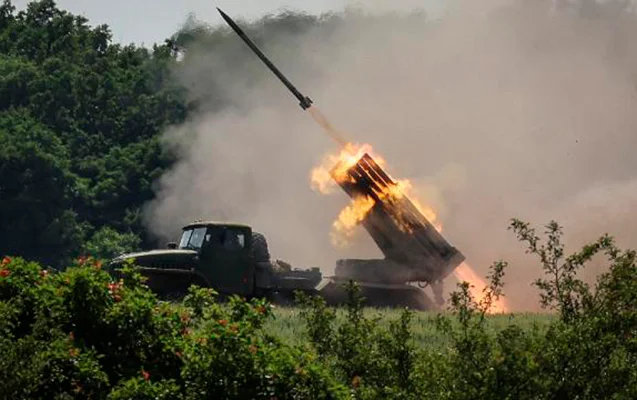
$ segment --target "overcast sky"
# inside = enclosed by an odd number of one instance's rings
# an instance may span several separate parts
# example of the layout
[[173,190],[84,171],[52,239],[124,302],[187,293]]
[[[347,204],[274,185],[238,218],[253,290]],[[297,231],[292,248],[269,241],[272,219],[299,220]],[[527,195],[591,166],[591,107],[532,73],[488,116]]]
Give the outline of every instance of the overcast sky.
[[[58,7],[83,16],[89,19],[91,25],[106,23],[111,27],[114,41],[150,45],[156,42],[161,42],[179,29],[189,13],[193,13],[198,19],[211,24],[217,24],[222,22],[214,7],[219,7],[232,17],[253,19],[278,10],[287,9],[299,10],[316,14],[331,10],[341,10],[348,6],[364,4],[365,8],[371,10],[408,10],[416,8],[426,9],[431,13],[438,12],[443,0],[316,0],[299,0],[293,1],[275,0],[109,0],[57,0]],[[23,9],[30,0],[14,0],[13,4],[19,9]]]

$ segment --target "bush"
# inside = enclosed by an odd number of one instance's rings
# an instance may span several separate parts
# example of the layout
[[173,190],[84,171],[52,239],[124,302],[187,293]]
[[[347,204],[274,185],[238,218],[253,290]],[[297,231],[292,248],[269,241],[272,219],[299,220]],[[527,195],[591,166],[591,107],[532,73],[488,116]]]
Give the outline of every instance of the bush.
[[[528,224],[514,219],[510,227],[520,240],[526,243],[528,252],[537,256],[547,277],[534,282],[540,291],[543,306],[556,310],[560,317],[544,333],[537,330],[523,331],[512,325],[498,332],[489,332],[484,325],[486,304],[476,304],[471,297],[466,283],[459,285],[460,290],[452,294],[452,309],[460,327],[454,330],[448,320],[442,317],[440,327],[452,337],[453,347],[448,357],[450,375],[442,376],[445,386],[454,389],[450,393],[437,393],[445,398],[489,398],[544,399],[567,398],[596,399],[603,398],[624,399],[637,398],[637,381],[634,367],[637,361],[637,268],[635,262],[635,252],[618,250],[612,238],[606,235],[566,258],[561,240],[563,230],[555,221],[546,225],[547,240],[544,244]],[[603,253],[610,263],[609,272],[600,276],[594,290],[577,278],[577,272],[594,257]],[[487,299],[498,297],[502,291],[501,279],[508,264],[501,262],[492,266],[491,285],[487,290]]]
[[0,378],[4,384],[0,387],[0,398],[24,399],[57,398],[127,399],[144,398],[196,399],[213,397],[278,399],[344,398],[344,389],[314,355],[288,347],[262,332],[263,322],[272,316],[270,306],[263,301],[247,301],[234,297],[228,306],[216,302],[211,291],[193,287],[182,305],[160,302],[143,283],[143,279],[130,267],[123,270],[121,279],[117,281],[101,269],[100,262],[83,258],[63,272],[48,272],[22,259],[5,257],[0,268]]
[[106,226],[95,232],[87,242],[83,246],[82,251],[85,253],[101,259],[110,259],[128,252],[138,251],[141,241],[139,237],[132,233],[120,233],[110,227]]
[[[347,399],[476,399],[637,398],[637,271],[635,251],[620,251],[608,235],[565,258],[561,239],[561,229],[554,221],[547,225],[548,240],[544,244],[528,224],[513,220],[511,228],[531,253],[537,255],[546,276],[536,282],[544,306],[554,310],[559,317],[545,329],[522,329],[512,323],[498,330],[486,325],[491,303],[503,295],[503,277],[508,266],[506,262],[493,263],[483,301],[473,299],[468,282],[460,283],[450,299],[450,313],[438,315],[435,328],[450,341],[447,348],[415,346],[411,328],[412,311],[406,310],[385,328],[363,309],[361,293],[355,283],[348,284],[349,300],[342,320],[321,298],[298,294],[307,341],[299,346],[289,346],[263,329],[266,321],[274,316],[270,303],[256,299],[248,301],[235,296],[222,305],[213,290],[193,286],[181,304],[160,302],[130,265],[116,279],[102,270],[98,260],[81,259],[63,272],[50,272],[20,258],[3,258],[0,269],[0,398],[26,399],[53,398],[130,399]],[[605,256],[611,265],[592,288],[577,278],[577,272],[596,256]]]
[[[544,331],[537,328],[524,331],[512,323],[499,331],[487,327],[486,320],[490,305],[503,294],[503,277],[508,264],[502,260],[493,264],[482,302],[477,302],[471,295],[469,283],[463,281],[451,295],[450,304],[451,315],[438,315],[437,329],[450,339],[451,345],[446,351],[437,351],[433,348],[414,348],[409,324],[410,314],[407,310],[385,330],[363,315],[356,287],[350,283],[350,302],[345,321],[338,327],[334,312],[320,299],[300,296],[307,333],[312,347],[322,355],[338,377],[349,385],[355,398],[389,398],[412,399],[426,398],[455,399],[495,398],[536,399],[573,398],[592,399],[606,398],[625,399],[637,398],[637,295],[637,270],[634,251],[620,251],[609,236],[604,236],[571,256],[564,258],[561,227],[553,221],[546,226],[547,242],[543,244],[530,225],[514,219],[510,227],[528,247],[527,251],[538,256],[547,278],[536,281],[544,306],[557,311],[559,318]],[[606,254],[610,263],[609,272],[600,276],[594,290],[577,278],[577,271],[598,254]]]
[[[514,219],[511,226],[520,240],[527,243],[527,251],[538,256],[548,279],[539,280],[535,283],[540,289],[544,306],[556,309],[561,319],[551,326],[543,340],[542,351],[537,355],[547,392],[554,397],[604,398],[625,399],[637,398],[637,372],[634,367],[637,363],[637,269],[635,251],[621,251],[610,236],[604,235],[595,242],[585,246],[578,252],[566,257],[561,243],[562,229],[555,221],[545,226],[548,239],[546,245],[541,245],[539,238],[528,224]],[[598,278],[595,288],[591,288],[577,277],[577,272],[594,257],[605,255],[609,263],[609,270]]]

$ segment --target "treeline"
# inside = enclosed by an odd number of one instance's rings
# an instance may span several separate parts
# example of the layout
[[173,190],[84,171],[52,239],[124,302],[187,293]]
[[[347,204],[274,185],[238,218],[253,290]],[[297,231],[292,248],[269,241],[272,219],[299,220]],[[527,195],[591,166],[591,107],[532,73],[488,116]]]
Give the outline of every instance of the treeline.
[[[437,399],[458,400],[489,399],[636,399],[637,391],[637,268],[635,251],[620,251],[607,235],[566,257],[561,241],[561,228],[554,222],[546,226],[547,238],[540,238],[528,224],[514,220],[510,227],[539,260],[546,277],[536,283],[545,305],[556,310],[557,316],[547,327],[524,330],[514,324],[494,329],[488,327],[486,311],[502,292],[507,263],[499,262],[492,266],[489,286],[483,301],[476,302],[465,283],[451,295],[452,313],[438,315],[436,329],[448,339],[448,346],[415,346],[411,313],[406,311],[386,328],[364,312],[355,285],[347,287],[351,296],[342,322],[320,298],[300,297],[304,337],[294,346],[272,335],[263,325],[274,315],[270,305],[260,299],[247,302],[236,297],[221,305],[210,289],[192,288],[182,304],[159,303],[131,267],[123,269],[120,280],[108,275],[96,259],[80,259],[63,272],[49,271],[18,258],[3,258],[0,267],[0,398],[13,399],[284,399]],[[593,289],[576,278],[577,271],[600,255],[607,259],[609,272],[601,276]]]
[[172,161],[162,153],[157,135],[165,125],[184,121],[189,110],[183,92],[169,84],[170,68],[176,61],[174,48],[168,42],[150,49],[114,44],[108,26],[90,27],[86,19],[59,9],[53,0],[31,2],[24,11],[16,12],[10,1],[5,0],[0,8],[0,161],[0,253],[21,255],[56,267],[70,261],[71,257],[109,242],[123,248],[137,248],[144,237],[140,219],[140,206],[154,196],[150,185]]

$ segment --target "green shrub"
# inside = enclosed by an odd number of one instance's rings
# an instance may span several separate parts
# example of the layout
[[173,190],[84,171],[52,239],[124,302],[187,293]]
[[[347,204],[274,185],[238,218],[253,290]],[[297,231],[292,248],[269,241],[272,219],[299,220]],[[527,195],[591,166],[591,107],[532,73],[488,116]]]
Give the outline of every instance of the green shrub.
[[[637,270],[634,251],[620,251],[609,236],[604,236],[568,257],[564,256],[561,227],[553,221],[546,226],[547,240],[544,244],[529,225],[518,220],[513,220],[511,226],[520,240],[527,244],[527,251],[538,256],[546,277],[535,282],[540,291],[543,306],[558,311],[560,317],[544,333],[536,329],[523,331],[512,325],[494,333],[486,329],[484,317],[488,304],[478,304],[471,298],[467,283],[459,284],[459,290],[452,294],[452,311],[461,328],[455,330],[447,319],[441,317],[439,327],[452,338],[453,347],[448,359],[450,366],[442,376],[445,386],[453,390],[438,394],[447,398],[490,398],[543,399],[570,398],[593,399],[605,398],[624,399],[637,398],[637,380],[634,365],[637,365]],[[609,272],[601,275],[594,290],[577,278],[577,272],[595,256],[605,253],[609,262]],[[495,263],[492,269],[491,284],[487,289],[487,302],[500,296],[502,292],[501,279],[507,263]]]
[[[349,283],[350,303],[345,321],[338,327],[334,312],[319,298],[300,296],[307,335],[313,348],[326,360],[339,378],[349,385],[355,398],[523,399],[581,398],[586,399],[612,398],[621,399],[637,398],[637,283],[637,271],[634,251],[623,252],[615,247],[612,238],[605,236],[565,259],[560,228],[554,221],[547,225],[548,240],[545,245],[528,224],[513,219],[511,226],[520,240],[528,245],[527,251],[538,256],[547,277],[534,282],[540,291],[543,305],[556,311],[560,317],[543,331],[537,327],[525,331],[513,324],[495,330],[487,327],[487,316],[492,303],[503,295],[503,277],[508,264],[502,261],[493,264],[489,278],[490,284],[479,302],[472,297],[469,284],[462,281],[450,299],[450,315],[438,315],[437,329],[449,339],[451,346],[444,351],[413,347],[409,312],[405,312],[385,330],[363,315],[356,286]],[[577,272],[596,255],[604,253],[610,262],[609,272],[600,276],[594,290],[577,278]]]
[[150,381],[149,374],[145,371],[141,371],[142,376],[128,379],[119,383],[110,393],[107,398],[109,400],[178,400],[182,399],[181,389],[178,384],[171,380]]
[[272,314],[269,304],[259,300],[247,301],[234,297],[227,306],[216,302],[212,291],[193,287],[183,303],[177,305],[159,301],[143,283],[143,279],[130,266],[124,269],[118,281],[102,270],[99,261],[83,258],[63,272],[47,274],[35,264],[16,258],[5,258],[0,269],[0,378],[3,383],[0,389],[0,398],[28,399],[63,398],[121,399],[126,398],[262,398],[327,399],[344,398],[346,391],[314,355],[286,346],[263,332],[263,324]]
[[[536,282],[541,291],[543,304],[557,310],[561,319],[551,326],[542,343],[542,350],[538,356],[546,389],[551,396],[559,398],[603,398],[626,399],[637,398],[637,373],[634,367],[637,363],[637,274],[636,255],[634,251],[623,251],[617,248],[612,238],[605,235],[568,257],[564,257],[564,249],[561,241],[562,229],[555,221],[546,225],[547,243],[542,245],[539,238],[528,224],[514,219],[511,226],[519,239],[527,243],[527,251],[539,257],[547,278]],[[593,290],[577,277],[577,272],[594,257],[605,255],[609,263],[608,271],[599,277]]]
[[346,287],[349,297],[346,312],[346,317],[341,324],[337,324],[334,310],[326,306],[324,299],[313,297],[298,293],[297,298],[302,308],[302,316],[311,345],[344,383],[348,385],[354,398],[368,399],[383,398],[412,399],[421,398],[419,390],[424,384],[415,367],[422,353],[414,345],[410,325],[412,313],[406,309],[402,312],[399,319],[391,322],[387,330],[378,327],[377,318],[365,317],[362,305],[364,300],[356,284],[350,281]]
[[141,241],[138,236],[132,233],[120,233],[110,227],[106,226],[95,232],[87,242],[86,242],[81,250],[85,253],[101,259],[110,259],[124,253],[138,251]]
[[[555,311],[558,317],[543,328],[523,329],[513,323],[495,328],[487,323],[490,307],[503,293],[503,279],[508,263],[494,262],[482,300],[473,299],[468,282],[460,283],[450,298],[450,312],[439,314],[432,324],[446,339],[443,346],[416,346],[412,329],[413,312],[405,310],[387,325],[380,325],[378,316],[365,312],[359,288],[352,281],[346,286],[350,300],[340,313],[321,298],[299,294],[300,312],[307,340],[293,347],[265,330],[266,322],[274,316],[272,306],[263,300],[231,297],[227,303],[218,302],[214,290],[192,286],[181,304],[159,301],[132,266],[127,266],[115,277],[103,271],[98,260],[83,258],[62,272],[49,272],[24,259],[4,257],[0,269],[0,398],[25,399],[205,399],[209,398],[248,399],[563,399],[637,399],[637,271],[635,251],[620,251],[608,235],[567,257],[561,243],[561,228],[554,222],[547,225],[548,240],[544,244],[529,225],[514,219],[510,227],[538,258],[546,276],[536,281],[544,306]],[[591,288],[578,279],[577,272],[595,257],[605,256],[610,266]]]

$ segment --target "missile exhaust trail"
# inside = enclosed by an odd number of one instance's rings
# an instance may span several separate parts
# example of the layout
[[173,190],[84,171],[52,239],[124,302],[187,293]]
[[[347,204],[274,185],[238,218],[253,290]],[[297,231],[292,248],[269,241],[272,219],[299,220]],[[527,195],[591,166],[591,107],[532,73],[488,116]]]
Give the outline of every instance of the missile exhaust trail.
[[341,147],[345,147],[348,142],[342,138],[342,135],[331,125],[327,119],[316,107],[312,107],[313,102],[309,97],[302,94],[281,72],[263,53],[256,45],[234,21],[225,13],[221,9],[217,7],[218,12],[226,22],[234,31],[248,46],[270,70],[288,89],[299,101],[300,107],[304,110],[309,110],[310,114],[317,123],[322,126],[333,139],[338,142]]

